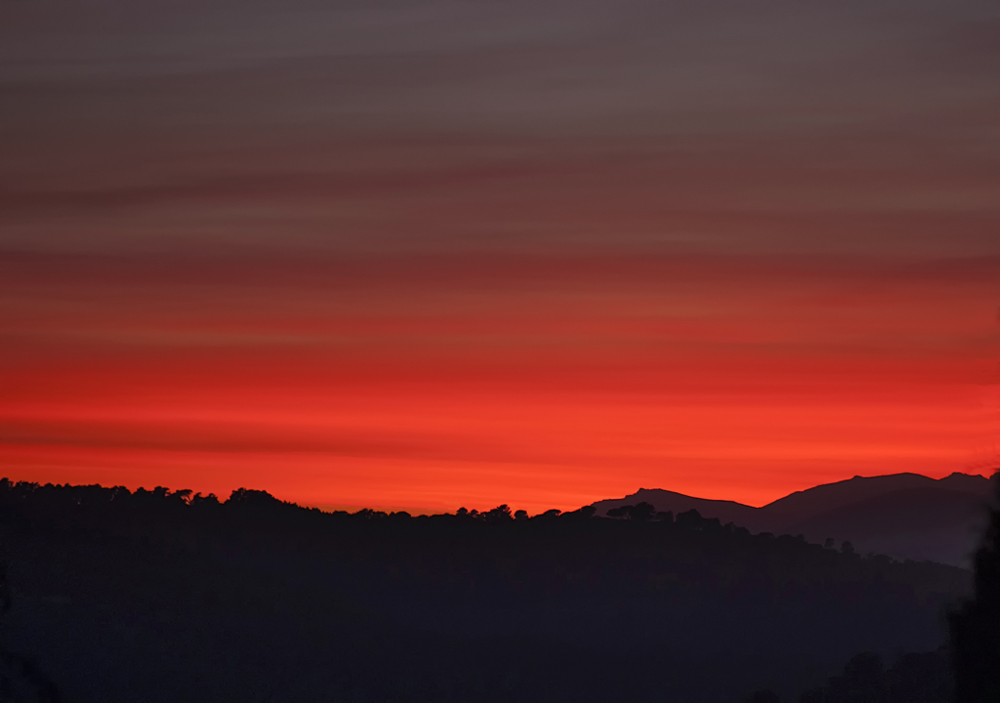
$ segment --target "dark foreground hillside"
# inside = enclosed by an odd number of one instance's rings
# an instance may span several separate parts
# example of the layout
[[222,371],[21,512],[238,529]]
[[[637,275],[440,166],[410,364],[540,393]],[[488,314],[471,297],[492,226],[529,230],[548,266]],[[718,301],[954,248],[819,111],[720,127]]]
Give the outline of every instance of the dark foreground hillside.
[[0,622],[0,638],[5,649],[33,657],[68,701],[548,701],[594,699],[737,703],[755,689],[772,688],[790,700],[840,671],[851,657],[866,650],[894,660],[904,653],[934,650],[944,641],[944,614],[969,587],[969,572],[953,567],[862,556],[785,536],[757,535],[688,513],[676,517],[632,511],[632,519],[596,518],[585,512],[513,518],[507,510],[426,517],[371,512],[330,514],[278,502],[263,492],[239,490],[226,502],[163,489],[131,493],[119,488],[17,485],[0,481],[0,541],[12,591],[12,607]]

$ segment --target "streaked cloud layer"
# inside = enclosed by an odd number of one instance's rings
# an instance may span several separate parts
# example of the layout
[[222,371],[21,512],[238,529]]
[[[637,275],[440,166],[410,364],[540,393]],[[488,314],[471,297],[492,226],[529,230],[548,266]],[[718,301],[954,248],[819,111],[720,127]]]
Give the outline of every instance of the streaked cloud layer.
[[310,504],[435,509],[508,503],[531,510],[570,506],[648,486],[762,502],[819,481],[908,469],[940,476],[996,457],[1000,282],[1000,11],[990,2],[604,2],[252,3],[6,3],[0,10],[0,93],[4,103],[0,163],[0,455],[6,473],[21,479],[182,486],[221,493],[243,484]]

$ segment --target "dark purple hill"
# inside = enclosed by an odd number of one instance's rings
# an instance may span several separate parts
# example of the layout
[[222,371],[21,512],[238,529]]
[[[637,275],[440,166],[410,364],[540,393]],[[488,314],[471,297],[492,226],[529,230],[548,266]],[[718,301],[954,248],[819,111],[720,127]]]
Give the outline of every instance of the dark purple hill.
[[990,481],[982,476],[955,473],[939,480],[916,474],[906,473],[885,476],[859,477],[798,491],[760,508],[729,501],[708,500],[659,489],[642,489],[624,498],[599,501],[593,505],[602,516],[611,508],[645,501],[655,506],[657,510],[678,513],[694,509],[704,516],[744,526],[754,532],[803,535],[810,541],[823,542],[830,537],[839,544],[849,540],[859,553],[875,552],[903,559],[926,560],[966,566],[975,547],[985,510],[992,494]]
[[[868,477],[855,476],[851,479],[817,486],[792,493],[761,508],[774,521],[789,524],[863,501],[878,498],[897,491],[936,487],[939,481],[925,476],[911,473],[903,473],[891,475]],[[988,495],[989,481],[982,479]]]
[[605,515],[607,510],[624,505],[632,505],[642,502],[650,503],[660,511],[672,511],[674,515],[694,509],[705,517],[718,517],[724,524],[730,522],[748,527],[755,524],[760,509],[733,501],[712,500],[688,496],[683,494],[662,489],[650,489],[640,488],[637,492],[620,499],[610,499],[593,503],[598,515]]

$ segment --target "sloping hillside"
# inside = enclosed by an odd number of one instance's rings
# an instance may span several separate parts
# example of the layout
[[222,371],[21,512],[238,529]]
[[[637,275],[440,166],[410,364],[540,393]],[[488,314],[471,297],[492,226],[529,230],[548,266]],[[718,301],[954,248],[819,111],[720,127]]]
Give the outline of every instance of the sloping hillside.
[[980,531],[992,491],[990,481],[982,476],[955,474],[939,480],[916,474],[906,473],[886,476],[857,477],[796,492],[760,508],[729,501],[706,500],[664,490],[644,489],[624,498],[600,501],[593,505],[602,516],[615,507],[647,502],[660,511],[671,511],[676,514],[695,509],[702,515],[743,526],[756,533],[803,535],[810,541],[821,542],[831,539],[838,543],[849,540],[857,551],[886,554],[893,557],[935,561],[966,566]]
[[591,517],[588,511],[514,518],[504,506],[488,512],[413,517],[404,513],[325,513],[280,502],[263,492],[239,490],[225,502],[178,492],[0,483],[0,539],[14,597],[0,628],[0,647],[33,659],[69,701],[104,703],[199,701],[528,701],[629,699],[685,703],[733,703],[759,687],[776,688],[788,697],[821,684],[857,652],[929,651],[943,643],[941,614],[969,591],[969,572],[935,563],[898,562],[829,549],[794,538],[760,535],[689,514],[676,520],[624,521]]

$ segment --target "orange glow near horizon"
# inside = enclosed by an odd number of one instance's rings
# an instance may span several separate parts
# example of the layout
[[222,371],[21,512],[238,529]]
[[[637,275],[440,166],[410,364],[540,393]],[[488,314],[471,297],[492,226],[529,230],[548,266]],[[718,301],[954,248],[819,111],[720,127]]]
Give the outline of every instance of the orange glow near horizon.
[[[27,261],[7,285],[45,285],[17,317],[8,302],[1,410],[4,471],[16,480],[183,487],[224,496],[237,486],[257,487],[302,504],[344,508],[375,507],[426,512],[507,504],[528,510],[567,509],[648,486],[760,505],[800,488],[854,476],[912,471],[938,477],[972,469],[988,453],[994,341],[990,319],[974,314],[991,283],[963,272],[913,276],[911,268],[877,269],[865,277],[821,268],[766,266],[763,271],[705,259],[665,283],[647,261],[628,278],[591,261],[583,273],[528,265],[516,285],[483,284],[488,272],[440,292],[417,278],[400,290],[382,288],[378,275],[345,293],[319,284],[293,289],[228,285],[196,305],[194,284],[91,281],[81,301],[73,280],[45,278],[49,261]],[[470,256],[468,270],[497,265]]]
[[226,495],[242,485],[307,505],[430,511],[479,508],[565,509],[650,487],[759,505],[819,483],[893,472],[984,472],[999,463],[1000,305],[1000,72],[983,69],[997,54],[985,37],[997,21],[990,3],[673,3],[594,0],[582,3],[426,2],[389,6],[293,1],[231,4],[108,0],[102,12],[37,3],[0,3],[0,85],[8,91],[0,143],[0,474],[29,481],[164,486]]

